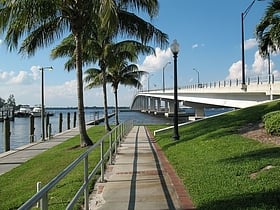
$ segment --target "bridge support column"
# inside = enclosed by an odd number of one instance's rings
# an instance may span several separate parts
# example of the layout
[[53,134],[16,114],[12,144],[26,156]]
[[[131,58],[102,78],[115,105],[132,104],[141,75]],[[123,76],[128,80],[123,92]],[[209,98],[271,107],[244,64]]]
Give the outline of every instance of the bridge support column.
[[196,106],[195,109],[195,116],[196,120],[198,118],[204,118],[205,116],[204,107],[202,106]]
[[160,111],[161,107],[161,99],[159,97],[157,100],[157,111]]
[[142,109],[142,110],[146,110],[144,111],[148,110],[148,107],[149,101],[148,97],[143,97],[143,104],[144,102]]
[[164,103],[164,108],[165,112],[168,112],[169,110],[168,105],[169,105],[167,100],[165,100]]
[[155,106],[155,98],[150,98],[150,112],[152,112],[156,109]]

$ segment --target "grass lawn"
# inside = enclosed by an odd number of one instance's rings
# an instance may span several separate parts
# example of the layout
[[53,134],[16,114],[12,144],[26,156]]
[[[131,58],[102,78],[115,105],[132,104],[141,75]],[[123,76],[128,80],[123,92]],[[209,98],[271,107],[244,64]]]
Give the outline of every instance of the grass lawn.
[[[264,144],[254,140],[245,138],[238,134],[238,129],[249,123],[259,122],[265,113],[280,109],[280,102],[274,102],[236,111],[190,124],[179,128],[180,140],[175,142],[172,137],[173,131],[158,134],[155,138],[186,187],[197,209],[280,209],[280,147],[272,144]],[[40,180],[44,186],[83,152],[86,148],[73,148],[79,144],[79,135],[39,155],[22,165],[0,176],[0,209],[16,209],[33,195],[36,191],[36,183]],[[82,165],[72,172],[49,193],[50,204],[49,209],[64,209],[84,180]],[[104,126],[95,126],[88,131],[90,137],[96,141],[105,134]],[[90,168],[94,167],[98,160],[100,155],[98,150],[89,157]],[[149,127],[151,131],[164,126],[151,125]],[[82,200],[76,209],[80,207]]]
[[[36,182],[41,181],[43,186],[56,176],[81,154],[88,148],[75,147],[80,144],[79,136],[76,136],[39,155],[16,168],[0,176],[0,210],[12,209],[16,209],[29,199],[32,195],[36,193]],[[69,202],[83,183],[83,162],[78,167],[59,183],[49,194],[49,209],[65,209]],[[104,126],[95,126],[88,130],[89,136],[95,141],[99,140],[105,133]],[[89,158],[90,169],[93,169],[100,157],[100,150],[96,150],[96,152],[92,152]]]
[[[238,130],[241,127],[249,123],[260,122],[263,115],[268,112],[280,109],[280,102],[278,101],[232,112],[226,114],[190,124],[179,128],[180,140],[175,142],[172,138],[173,130],[156,135],[155,138],[186,187],[197,209],[280,209],[280,147],[275,145],[261,143],[255,140],[249,139],[239,135]],[[153,131],[161,126],[149,126],[150,130]]]

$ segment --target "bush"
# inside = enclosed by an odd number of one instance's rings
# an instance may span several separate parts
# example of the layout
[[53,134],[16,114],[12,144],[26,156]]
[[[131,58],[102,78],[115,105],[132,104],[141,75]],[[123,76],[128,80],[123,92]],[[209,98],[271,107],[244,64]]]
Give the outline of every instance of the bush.
[[272,111],[274,112],[270,112],[265,115],[264,114],[263,120],[266,131],[268,133],[272,135],[276,135],[280,136],[280,111]]

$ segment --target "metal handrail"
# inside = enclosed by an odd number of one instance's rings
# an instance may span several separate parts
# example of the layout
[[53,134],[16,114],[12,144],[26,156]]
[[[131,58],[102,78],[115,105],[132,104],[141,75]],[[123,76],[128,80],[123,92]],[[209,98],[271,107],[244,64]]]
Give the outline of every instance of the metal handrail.
[[[76,193],[76,194],[72,199],[68,205],[66,209],[72,209],[80,196],[84,191],[84,201],[85,209],[89,209],[89,181],[93,179],[93,177],[97,174],[99,167],[101,170],[101,174],[100,181],[104,183],[104,174],[105,164],[109,155],[109,163],[112,163],[113,153],[117,153],[117,148],[121,141],[124,136],[132,129],[133,125],[133,121],[126,121],[115,127],[109,132],[105,135],[92,146],[88,148],[88,149],[69,165],[59,174],[54,178],[46,185],[42,188],[20,207],[19,210],[24,210],[31,209],[36,203],[40,202],[40,210],[48,210],[48,192],[59,182],[68,174],[82,161],[84,161],[84,182],[80,188]],[[101,153],[100,160],[88,176],[88,168],[89,170],[88,162],[88,158],[90,153],[98,148],[100,146]],[[104,152],[104,142],[109,136],[109,146],[108,150]]]
[[[242,86],[242,81],[239,79],[232,79],[228,80],[217,81],[207,82],[201,82],[198,84],[194,84],[183,86],[179,86],[178,89],[192,89],[211,88],[220,88],[227,87]],[[279,75],[271,74],[269,75],[260,75],[248,77],[246,83],[247,81],[246,85],[258,84],[273,84],[280,81],[280,77]],[[151,89],[148,91],[142,90],[138,92],[145,92],[158,91],[162,90],[161,88],[157,88],[155,89]],[[167,88],[169,87],[165,87],[165,90],[173,90],[173,87]]]

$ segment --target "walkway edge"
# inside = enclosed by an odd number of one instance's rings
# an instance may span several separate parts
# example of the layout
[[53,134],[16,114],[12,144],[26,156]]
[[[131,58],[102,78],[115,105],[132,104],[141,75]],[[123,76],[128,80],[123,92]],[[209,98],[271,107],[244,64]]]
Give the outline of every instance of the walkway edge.
[[157,154],[159,159],[164,170],[167,174],[170,182],[173,185],[176,196],[177,196],[182,210],[187,210],[196,209],[191,199],[190,198],[189,194],[185,188],[181,180],[176,173],[173,167],[169,162],[164,153],[155,140],[154,136],[146,126],[149,136],[149,137]]

